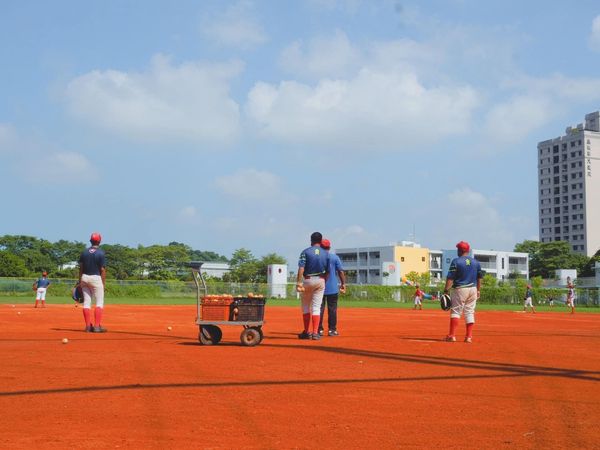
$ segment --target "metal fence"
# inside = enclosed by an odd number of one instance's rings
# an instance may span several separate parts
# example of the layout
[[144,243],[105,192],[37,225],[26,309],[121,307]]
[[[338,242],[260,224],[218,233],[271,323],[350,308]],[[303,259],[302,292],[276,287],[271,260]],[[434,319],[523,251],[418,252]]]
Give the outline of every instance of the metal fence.
[[[174,298],[178,297],[191,298],[196,296],[197,291],[194,282],[142,280],[107,280],[106,291],[108,295],[113,297]],[[388,286],[353,284],[347,286],[347,293],[342,297],[342,301],[361,301],[411,303],[414,299],[415,288],[408,286]],[[207,284],[209,294],[218,294],[246,295],[250,293],[259,294],[269,298],[298,298],[294,283],[282,285],[269,285],[265,283],[249,283],[217,282],[208,280]],[[514,286],[507,284],[503,286],[482,288],[481,303],[492,304],[517,305],[523,303],[523,292]],[[19,278],[0,278],[0,296],[32,296],[32,283],[36,280]],[[567,289],[561,288],[543,288],[533,289],[535,304],[547,304],[550,297],[559,302],[565,302]],[[600,307],[600,290],[596,288],[576,288],[577,304],[581,306]],[[52,279],[49,293],[58,296],[70,296],[77,279]],[[440,295],[441,285],[423,289],[427,294]]]

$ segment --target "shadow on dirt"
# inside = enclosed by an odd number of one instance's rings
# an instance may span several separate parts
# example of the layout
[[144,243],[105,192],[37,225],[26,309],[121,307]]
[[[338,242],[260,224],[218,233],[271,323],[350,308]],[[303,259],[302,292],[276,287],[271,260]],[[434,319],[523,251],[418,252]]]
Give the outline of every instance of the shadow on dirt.
[[[367,359],[371,358],[395,361],[412,364],[418,364],[438,366],[445,368],[460,368],[487,372],[478,374],[449,375],[409,377],[389,377],[371,378],[276,380],[218,382],[176,383],[154,384],[131,384],[23,390],[17,391],[0,391],[0,397],[61,394],[65,393],[151,389],[196,388],[218,388],[272,386],[316,385],[364,383],[399,383],[433,381],[531,377],[559,377],[569,381],[578,380],[596,382],[600,382],[600,372],[563,368],[515,364],[467,359],[374,351],[350,348],[330,347],[319,345],[295,345],[264,342],[261,347],[298,349],[303,350],[323,352]],[[180,344],[184,345],[199,345],[188,341]]]

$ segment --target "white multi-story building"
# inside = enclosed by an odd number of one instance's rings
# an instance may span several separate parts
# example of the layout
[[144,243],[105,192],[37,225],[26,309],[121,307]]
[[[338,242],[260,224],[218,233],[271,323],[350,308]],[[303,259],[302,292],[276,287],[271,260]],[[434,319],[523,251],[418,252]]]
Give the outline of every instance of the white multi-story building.
[[[402,278],[411,272],[421,273],[429,273],[432,281],[440,281],[446,277],[452,259],[457,257],[456,249],[448,250],[431,250],[409,242],[402,242],[402,245],[393,245],[377,247],[342,248],[335,251],[341,259],[348,283],[387,285],[400,285]],[[525,253],[474,249],[471,253],[481,264],[483,270],[499,280],[503,280],[515,277],[528,278],[529,268],[529,255]]]
[[[482,268],[486,274],[493,275],[496,279],[500,281],[515,277],[528,279],[529,275],[529,253],[502,251],[472,249],[470,255],[480,262]],[[452,259],[457,258],[457,253],[456,249],[442,250],[442,277],[446,276]]]
[[580,124],[575,127],[568,127],[564,136],[540,142],[538,146],[539,235],[541,242],[547,242],[564,240],[570,243],[572,250],[591,257],[600,247],[600,111],[585,115],[585,124]]

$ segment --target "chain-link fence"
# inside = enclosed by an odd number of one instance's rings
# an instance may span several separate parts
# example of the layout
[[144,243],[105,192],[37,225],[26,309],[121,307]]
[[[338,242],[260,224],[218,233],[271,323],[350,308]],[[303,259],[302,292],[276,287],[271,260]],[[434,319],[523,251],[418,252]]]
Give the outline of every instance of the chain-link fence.
[[[195,298],[197,291],[194,282],[146,280],[107,280],[106,291],[107,296],[114,297],[147,298]],[[347,294],[340,299],[344,301],[358,301],[412,303],[414,299],[415,287],[406,286],[347,285]],[[269,298],[284,298],[293,299],[298,297],[293,283],[282,285],[269,285],[265,283],[246,283],[220,282],[209,280],[207,284],[209,294],[247,295],[249,293],[259,294]],[[482,287],[480,304],[517,305],[523,303],[524,291],[514,286],[506,285],[493,287]],[[32,294],[33,279],[11,278],[0,278],[0,296],[28,296]],[[533,288],[534,305],[547,305],[551,298],[556,302],[565,302],[567,290],[562,288]],[[598,288],[576,288],[576,305],[581,306],[600,307],[600,293]],[[71,290],[76,283],[75,279],[52,279],[49,291],[54,296],[71,296]],[[426,293],[433,296],[439,296],[444,285],[423,288]]]

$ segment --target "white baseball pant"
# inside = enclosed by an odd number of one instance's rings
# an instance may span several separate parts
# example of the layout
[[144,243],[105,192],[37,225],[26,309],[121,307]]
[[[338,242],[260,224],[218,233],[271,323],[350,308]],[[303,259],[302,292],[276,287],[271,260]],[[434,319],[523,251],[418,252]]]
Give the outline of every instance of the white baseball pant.
[[104,298],[104,286],[100,275],[89,275],[83,274],[81,278],[81,285],[84,299],[83,304],[83,308],[91,309],[92,298],[96,299],[95,300],[96,307],[103,308]]
[[475,323],[475,309],[477,298],[477,287],[468,287],[466,288],[457,288],[453,289],[451,297],[451,318],[460,318],[464,314],[466,324]]

